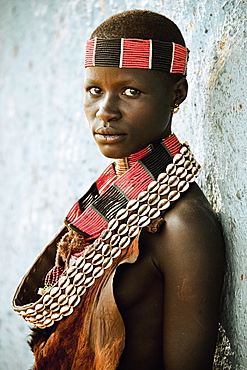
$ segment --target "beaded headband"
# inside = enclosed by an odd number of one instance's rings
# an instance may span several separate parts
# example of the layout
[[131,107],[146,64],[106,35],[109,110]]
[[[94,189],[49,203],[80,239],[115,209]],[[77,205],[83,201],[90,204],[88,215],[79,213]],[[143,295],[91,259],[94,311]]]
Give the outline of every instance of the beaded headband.
[[138,68],[145,69],[162,70],[171,73],[179,73],[185,76],[189,50],[185,47],[179,44],[172,42],[165,42],[157,40],[134,39],[136,38],[107,39],[99,38],[95,38],[87,41],[86,46],[85,67],[98,66],[109,66],[123,68]]

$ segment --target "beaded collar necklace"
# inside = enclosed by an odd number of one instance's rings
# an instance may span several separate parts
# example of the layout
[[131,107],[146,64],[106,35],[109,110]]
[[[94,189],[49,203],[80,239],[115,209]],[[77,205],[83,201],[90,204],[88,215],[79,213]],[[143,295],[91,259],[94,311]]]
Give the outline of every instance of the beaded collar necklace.
[[129,201],[137,198],[138,194],[146,190],[148,181],[157,180],[157,175],[162,172],[168,164],[172,162],[172,156],[180,152],[181,145],[174,134],[164,140],[160,143],[152,144],[140,151],[129,156],[128,161],[130,165],[130,169],[118,178],[113,165],[109,165],[88,191],[71,209],[66,218],[66,224],[71,228],[75,230],[84,236],[86,241],[92,240],[99,236],[103,229],[107,228],[107,224],[113,219],[120,210],[126,207]]
[[[72,236],[68,240],[68,244],[73,243],[75,234],[81,236],[86,248],[62,273],[54,284],[43,291],[43,295],[37,299],[37,290],[33,293],[33,287],[39,278],[43,281],[47,272],[41,271],[43,262],[55,255],[48,247],[45,258],[46,249],[36,260],[34,264],[23,278],[13,298],[13,309],[27,321],[40,328],[50,327],[56,322],[71,314],[86,293],[104,274],[122,261],[124,255],[134,240],[144,228],[151,232],[155,232],[165,211],[187,190],[199,172],[200,167],[195,160],[189,148],[187,143],[181,145],[174,134],[158,143],[153,144],[127,158],[129,169],[118,178],[114,169],[114,165],[109,165],[88,191],[71,209],[66,218],[66,225],[72,232]],[[61,236],[54,241],[59,241]]]

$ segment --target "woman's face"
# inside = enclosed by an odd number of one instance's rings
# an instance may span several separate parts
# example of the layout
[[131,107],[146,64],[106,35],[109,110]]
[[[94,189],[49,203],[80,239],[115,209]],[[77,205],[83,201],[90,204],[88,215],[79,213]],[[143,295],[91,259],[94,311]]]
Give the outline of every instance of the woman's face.
[[171,118],[171,108],[173,107],[176,96],[174,84],[165,73],[156,71],[139,69],[121,69],[117,67],[86,67],[84,90],[85,88],[84,108],[86,116],[92,131],[93,136],[102,154],[110,158],[119,158],[126,157],[142,149],[155,140],[164,138],[170,134]]

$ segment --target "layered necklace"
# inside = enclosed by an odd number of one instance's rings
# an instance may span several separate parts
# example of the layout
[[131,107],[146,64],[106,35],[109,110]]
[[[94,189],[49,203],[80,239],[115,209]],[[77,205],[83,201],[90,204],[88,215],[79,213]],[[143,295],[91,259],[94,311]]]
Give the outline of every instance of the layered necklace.
[[[57,242],[57,252],[55,266],[50,272],[46,271],[38,272],[42,267],[37,261],[24,277],[18,288],[13,300],[13,309],[27,321],[40,328],[50,327],[56,322],[71,314],[86,293],[108,270],[118,266],[122,261],[128,249],[144,228],[151,232],[156,232],[163,219],[164,213],[180,198],[181,194],[188,190],[190,185],[198,174],[200,167],[195,160],[187,143],[181,144],[174,134],[160,141],[153,143],[137,153],[131,155],[127,158],[121,159],[108,166],[85,194],[73,206],[66,217],[65,222],[68,232]],[[42,295],[34,302],[30,300],[30,288],[26,285],[35,286],[38,275],[45,283],[45,287],[39,290]],[[36,295],[38,289],[36,285]]]

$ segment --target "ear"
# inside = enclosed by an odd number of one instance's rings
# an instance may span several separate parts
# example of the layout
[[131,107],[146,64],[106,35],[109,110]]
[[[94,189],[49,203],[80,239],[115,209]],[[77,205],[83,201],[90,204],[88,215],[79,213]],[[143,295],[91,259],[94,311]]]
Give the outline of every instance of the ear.
[[188,90],[188,86],[187,79],[184,77],[183,76],[180,80],[175,83],[174,88],[174,97],[173,101],[174,105],[176,103],[179,105],[186,99]]

